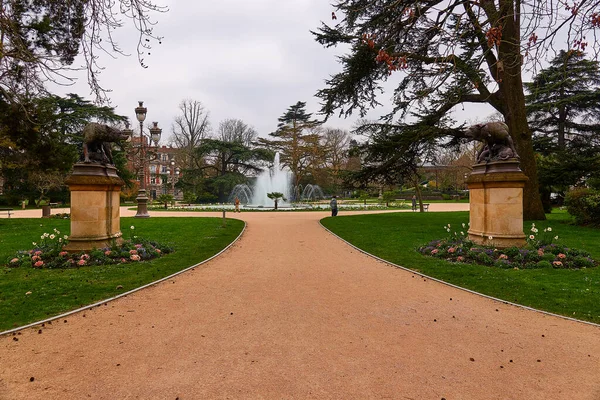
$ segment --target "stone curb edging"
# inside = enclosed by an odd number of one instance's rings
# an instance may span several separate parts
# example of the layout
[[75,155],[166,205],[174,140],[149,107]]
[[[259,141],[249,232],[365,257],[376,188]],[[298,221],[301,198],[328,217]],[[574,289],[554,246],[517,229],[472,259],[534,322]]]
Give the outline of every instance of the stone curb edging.
[[48,322],[69,316],[76,313],[96,307],[108,302],[116,300],[134,293],[138,291],[165,281],[199,266],[208,262],[225,252],[239,240],[245,231],[248,224],[244,221],[244,227],[238,236],[228,245],[219,252],[211,257],[196,264],[174,273],[168,276],[115,296],[110,298],[99,301],[90,305],[84,306],[74,310],[55,316],[6,331],[0,332],[0,337]]
[[473,294],[495,301],[513,306],[547,315],[564,319],[571,321],[585,324],[600,328],[600,325],[592,322],[580,320],[573,318],[545,311],[504,300],[487,295],[465,288],[434,278],[424,274],[396,264],[376,256],[361,249],[337,235],[323,225],[320,219],[319,222],[320,226],[333,236],[337,238],[353,248],[366,255],[379,261],[397,268],[448,286]]

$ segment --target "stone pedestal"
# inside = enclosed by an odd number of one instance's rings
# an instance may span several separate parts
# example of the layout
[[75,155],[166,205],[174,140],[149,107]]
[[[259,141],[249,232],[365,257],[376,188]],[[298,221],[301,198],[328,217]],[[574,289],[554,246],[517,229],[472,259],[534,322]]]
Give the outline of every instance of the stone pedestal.
[[118,175],[114,166],[78,163],[74,167],[73,174],[66,179],[71,195],[71,234],[69,238],[69,243],[65,246],[65,250],[73,252],[86,251],[110,246],[116,240],[121,242],[120,219],[120,193],[121,187],[124,183]]
[[478,244],[504,248],[514,246],[523,246],[526,242],[523,230],[523,186],[528,179],[519,168],[518,160],[508,160],[475,165],[472,172],[467,181],[470,192],[470,228],[468,232],[469,239]]

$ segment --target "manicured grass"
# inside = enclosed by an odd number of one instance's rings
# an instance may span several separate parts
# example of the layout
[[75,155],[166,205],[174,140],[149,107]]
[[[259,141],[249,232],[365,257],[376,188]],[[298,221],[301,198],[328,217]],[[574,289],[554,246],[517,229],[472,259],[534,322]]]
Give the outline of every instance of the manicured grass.
[[[458,231],[463,230],[460,223],[468,223],[469,212],[448,212],[444,213],[401,213],[337,217],[321,220],[324,226],[363,250],[394,263],[459,286],[505,300],[547,311],[600,324],[600,267],[580,270],[545,269],[516,270],[448,262],[419,254],[415,249],[431,241],[448,235],[442,226],[449,224]],[[570,225],[570,217],[565,212],[550,213],[546,222],[535,222],[541,233],[546,226],[551,226],[554,234],[559,236],[559,241],[570,247],[587,250],[595,260],[600,260],[600,230]],[[531,228],[531,222],[524,222],[525,233]]]
[[[222,226],[222,218],[151,218],[147,219],[121,218],[122,233],[126,239],[132,234],[172,246],[176,250],[172,254],[147,262],[67,269],[8,268],[4,266],[16,251],[32,249],[31,243],[39,240],[42,234],[57,229],[63,234],[69,234],[71,220],[47,219],[0,219],[0,308],[0,331],[27,324],[114,296],[167,276],[209,258],[223,249],[239,235],[244,225],[243,221],[228,219],[226,225]],[[135,230],[131,231],[130,226],[134,226]]]

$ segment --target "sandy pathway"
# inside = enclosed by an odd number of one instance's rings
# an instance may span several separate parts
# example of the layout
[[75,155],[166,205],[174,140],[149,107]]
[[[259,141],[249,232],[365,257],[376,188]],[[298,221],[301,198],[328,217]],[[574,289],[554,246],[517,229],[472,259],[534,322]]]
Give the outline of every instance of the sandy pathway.
[[322,229],[317,222],[324,213],[243,213],[239,216],[248,222],[247,232],[234,247],[216,259],[179,277],[100,307],[55,322],[42,328],[28,329],[20,335],[0,338],[0,399],[323,399],[527,399],[600,399],[600,328],[528,311],[473,295],[383,264],[357,252]]

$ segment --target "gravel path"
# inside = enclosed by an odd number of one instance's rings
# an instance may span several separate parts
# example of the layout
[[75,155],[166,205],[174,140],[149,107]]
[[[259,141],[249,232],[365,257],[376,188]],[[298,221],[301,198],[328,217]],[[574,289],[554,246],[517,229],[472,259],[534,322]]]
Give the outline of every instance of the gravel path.
[[325,231],[317,222],[326,214],[317,212],[245,213],[235,215],[249,223],[240,241],[220,257],[171,280],[110,303],[13,336],[0,338],[0,399],[380,399],[524,399],[600,399],[600,328],[517,308],[471,294],[392,267],[361,254]]

